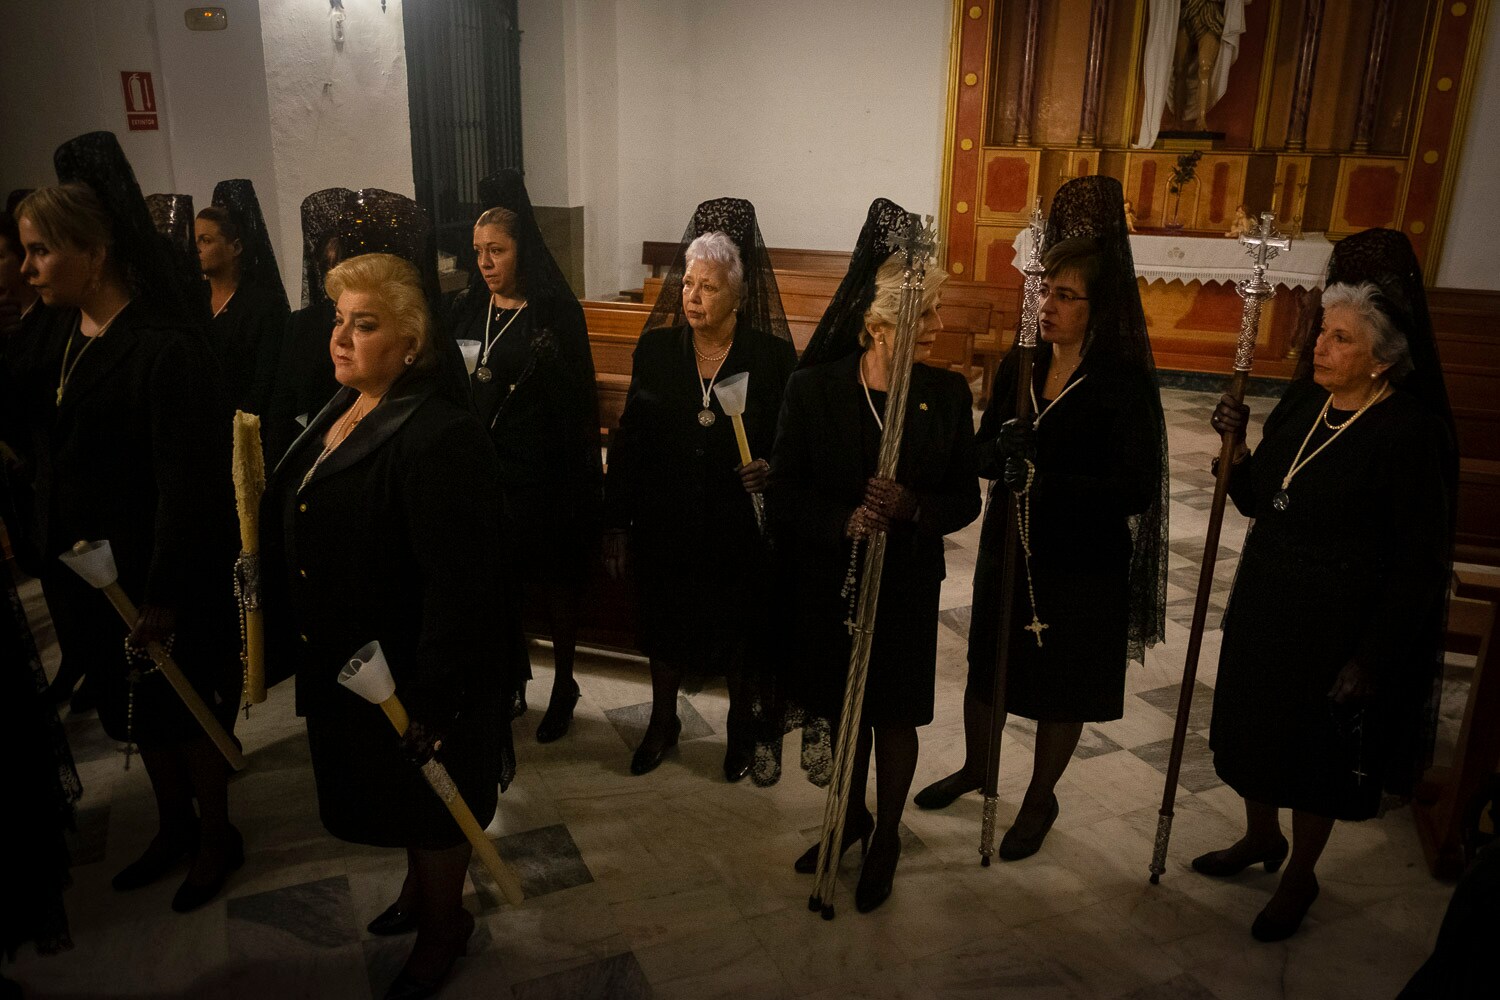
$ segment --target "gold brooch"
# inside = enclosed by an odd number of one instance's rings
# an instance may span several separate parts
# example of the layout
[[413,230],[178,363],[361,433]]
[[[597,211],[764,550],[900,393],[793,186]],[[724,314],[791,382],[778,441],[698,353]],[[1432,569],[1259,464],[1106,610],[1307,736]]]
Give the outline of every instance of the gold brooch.
[[926,402],[919,402],[919,409],[923,411],[928,411],[928,406]]

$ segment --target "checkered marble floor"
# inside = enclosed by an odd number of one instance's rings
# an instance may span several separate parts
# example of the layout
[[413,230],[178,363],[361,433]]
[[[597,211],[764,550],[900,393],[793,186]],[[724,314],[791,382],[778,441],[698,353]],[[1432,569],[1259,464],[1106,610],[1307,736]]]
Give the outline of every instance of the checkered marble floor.
[[[940,814],[908,808],[895,893],[875,914],[858,915],[851,904],[859,853],[846,856],[838,919],[825,923],[805,909],[809,883],[790,864],[817,835],[824,794],[803,780],[790,742],[785,777],[775,788],[725,784],[720,773],[727,705],[722,685],[684,696],[682,748],[652,775],[632,777],[627,764],[650,707],[645,663],[624,657],[584,654],[578,669],[583,695],[570,737],[546,747],[533,743],[538,708],[515,726],[521,767],[489,831],[521,876],[529,899],[519,908],[499,901],[482,875],[467,888],[477,932],[443,996],[516,998],[906,997],[1355,998],[1394,996],[1429,950],[1451,889],[1426,873],[1409,811],[1336,829],[1319,872],[1324,890],[1300,934],[1282,945],[1257,945],[1247,928],[1277,882],[1261,872],[1219,882],[1192,874],[1188,859],[1236,838],[1242,819],[1239,800],[1214,774],[1206,737],[1220,634],[1207,634],[1195,696],[1167,873],[1157,887],[1146,883],[1211,488],[1210,394],[1169,388],[1163,392],[1173,456],[1168,641],[1128,673],[1125,718],[1088,728],[1059,790],[1061,816],[1039,855],[1015,864],[977,865],[980,800],[971,794]],[[167,906],[177,879],[126,895],[110,891],[109,876],[146,846],[156,819],[143,769],[128,771],[91,714],[66,721],[86,788],[74,844],[74,884],[67,897],[77,948],[49,959],[24,950],[8,973],[43,997],[379,997],[400,967],[411,938],[372,939],[363,926],[396,896],[404,870],[398,853],[333,840],[319,824],[305,736],[285,684],[239,728],[251,765],[231,785],[231,811],[247,842],[247,862],[218,901],[187,917]],[[937,718],[922,734],[915,788],[956,768],[963,758],[960,710],[977,523],[949,540],[939,643]],[[1034,726],[1013,719],[1004,738],[1001,822],[1009,825],[1029,777]],[[1223,533],[1210,626],[1217,628],[1246,527],[1231,509]],[[1468,660],[1452,665],[1445,716],[1461,711]],[[545,646],[537,647],[533,702],[545,702],[551,664]],[[1271,401],[1252,400],[1258,419]]]

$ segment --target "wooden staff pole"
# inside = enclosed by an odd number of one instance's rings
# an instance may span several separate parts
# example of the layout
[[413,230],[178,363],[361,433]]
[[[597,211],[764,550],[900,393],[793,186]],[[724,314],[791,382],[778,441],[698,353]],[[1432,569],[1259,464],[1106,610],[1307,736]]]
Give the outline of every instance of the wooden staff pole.
[[243,702],[248,717],[249,706],[264,703],[266,696],[264,662],[264,629],[259,590],[259,506],[265,483],[264,459],[260,439],[260,417],[236,410],[233,426],[233,478],[239,522],[242,551],[235,567],[236,588],[239,599],[242,628]]
[[[1235,435],[1226,431],[1223,435],[1192,620],[1168,766],[1150,870],[1150,882],[1157,885],[1165,869],[1176,795],[1210,598],[1236,442]],[[1274,214],[1265,212],[1255,230],[1241,237],[1241,242],[1255,259],[1251,277],[1235,286],[1244,302],[1233,372],[1227,391],[1237,404],[1242,401],[1253,362],[1263,303],[1274,296],[1274,290],[1264,279],[1269,261],[1291,243],[1276,230]]]
[[[1005,504],[1005,529],[1000,581],[1001,606],[999,610],[988,747],[983,788],[983,804],[979,852],[982,866],[990,866],[994,849],[998,808],[998,780],[1005,715],[1005,697],[1015,594],[1016,563],[1019,547],[1019,529],[1016,506],[1003,482],[997,489]],[[1033,212],[1030,223],[1031,242],[1024,268],[1023,313],[1016,348],[1018,352],[1015,416],[1022,420],[1031,416],[1031,382],[1038,336],[1039,308],[1044,271],[1042,264],[1043,221],[1039,206]]]
[[[815,885],[808,907],[830,921],[835,915],[833,899],[852,776],[854,755],[862,722],[862,707],[872,649],[887,537],[884,531],[874,533],[868,540],[854,618],[846,623],[852,638],[846,689],[836,742],[833,774],[828,793],[815,871]],[[907,256],[882,435],[877,459],[877,476],[894,479],[899,461],[909,383],[924,295],[926,262],[935,250],[935,236],[929,216],[925,226],[912,214],[905,235],[896,240]]]
[[[243,770],[246,761],[233,740],[220,724],[170,655],[160,643],[154,641],[147,644],[147,652],[168,681],[179,698],[235,771]],[[133,627],[139,616],[138,610],[117,580],[100,587],[129,629]],[[75,555],[90,549],[89,543],[81,541],[74,545]]]
[[[524,901],[524,891],[516,874],[500,857],[493,843],[480,826],[455,785],[445,767],[434,757],[421,766],[424,777],[433,790],[443,802],[470,844],[474,852],[510,904],[518,906]],[[404,736],[410,724],[408,715],[395,693],[378,703],[398,734]]]

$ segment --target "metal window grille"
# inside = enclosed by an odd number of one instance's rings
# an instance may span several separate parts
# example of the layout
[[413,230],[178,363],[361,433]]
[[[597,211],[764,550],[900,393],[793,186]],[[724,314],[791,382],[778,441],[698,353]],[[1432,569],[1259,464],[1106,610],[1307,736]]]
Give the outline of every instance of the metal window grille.
[[403,6],[416,200],[431,213],[440,250],[456,254],[462,263],[470,255],[472,223],[479,213],[478,186],[481,179],[502,168],[522,169],[522,133],[520,91],[520,33],[516,0],[417,0]]

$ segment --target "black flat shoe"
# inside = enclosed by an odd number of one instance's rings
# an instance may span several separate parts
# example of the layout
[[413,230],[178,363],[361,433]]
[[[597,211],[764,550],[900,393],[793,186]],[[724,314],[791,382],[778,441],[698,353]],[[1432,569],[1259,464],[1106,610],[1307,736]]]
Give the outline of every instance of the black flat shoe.
[[418,925],[414,908],[403,908],[399,899],[367,924],[367,931],[372,934],[382,936],[392,936],[405,934],[415,930]]
[[547,709],[536,731],[536,741],[541,744],[547,744],[557,740],[568,733],[576,705],[582,694],[575,681],[571,693],[565,691],[560,693],[554,690]]
[[964,771],[960,770],[925,787],[912,799],[920,809],[939,810],[947,807],[966,793],[980,790],[982,781],[969,779]]
[[232,873],[243,867],[245,861],[243,839],[238,830],[231,826],[229,830],[229,843],[223,867],[205,883],[193,882],[191,876],[182,884],[174,895],[171,908],[178,913],[186,913],[198,908],[213,899],[222,889]]
[[1218,878],[1231,877],[1256,864],[1263,864],[1266,872],[1275,873],[1281,866],[1287,856],[1289,848],[1288,843],[1283,837],[1279,843],[1261,852],[1243,852],[1237,855],[1233,846],[1227,849],[1205,853],[1191,861],[1191,867],[1199,873]]
[[[858,822],[846,821],[843,833],[843,842],[839,853],[840,857],[856,842],[860,842],[862,858],[867,855],[869,840],[874,828],[874,818],[868,813],[863,813],[864,818]],[[820,845],[815,843],[794,862],[794,870],[800,874],[812,874],[816,872],[818,850]]]
[[865,859],[855,893],[856,910],[861,913],[868,913],[881,906],[892,893],[894,874],[900,857],[901,849],[899,838],[892,836],[888,841],[878,837]]
[[1277,917],[1271,915],[1269,905],[1258,914],[1251,927],[1251,934],[1256,940],[1267,943],[1282,941],[1292,936],[1299,928],[1309,909],[1320,893],[1320,887],[1314,876],[1312,890],[1298,910],[1289,916]]
[[735,783],[743,779],[749,772],[753,758],[753,753],[746,747],[732,743],[727,747],[723,763],[723,771],[726,781],[730,783]]
[[411,973],[408,967],[403,968],[384,996],[384,1000],[418,1000],[435,995],[445,982],[457,960],[467,954],[468,942],[473,932],[475,923],[473,916],[464,910],[458,943],[447,957],[442,971],[435,978],[422,978]]
[[656,746],[651,745],[649,727],[645,737],[632,758],[631,773],[637,776],[647,774],[661,764],[668,752],[677,745],[682,726],[680,719],[674,718],[670,735],[664,742]]
[[111,885],[115,891],[130,891],[155,883],[173,871],[185,860],[189,859],[195,854],[198,844],[197,827],[188,832],[168,839],[163,833],[156,836],[141,857],[124,868],[112,878]]
[[512,693],[510,711],[510,718],[514,720],[524,716],[528,710],[528,706],[526,698],[525,686],[523,682],[522,686]]
[[1038,852],[1059,814],[1059,803],[1053,794],[1048,814],[1037,831],[1030,834],[1019,833],[1017,825],[1012,825],[1002,839],[997,852],[1001,859],[1007,861],[1016,861],[1032,856]]

